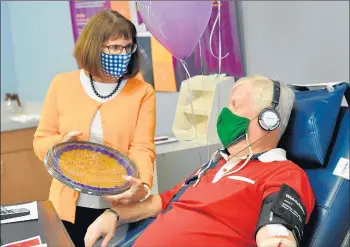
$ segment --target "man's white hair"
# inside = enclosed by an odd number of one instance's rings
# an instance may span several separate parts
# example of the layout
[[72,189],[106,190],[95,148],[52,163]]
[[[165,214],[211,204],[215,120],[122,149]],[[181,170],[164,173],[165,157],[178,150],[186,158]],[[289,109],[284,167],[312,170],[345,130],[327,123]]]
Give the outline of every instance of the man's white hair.
[[[240,79],[235,83],[235,87],[241,84],[250,83],[253,88],[253,97],[255,102],[256,110],[259,112],[266,108],[271,107],[272,105],[273,91],[274,85],[272,80],[266,77],[258,75],[254,75],[252,76],[248,76]],[[290,87],[280,84],[280,97],[278,106],[275,108],[280,115],[281,120],[279,128],[280,130],[279,134],[280,139],[287,127],[294,102],[295,96],[294,92]]]

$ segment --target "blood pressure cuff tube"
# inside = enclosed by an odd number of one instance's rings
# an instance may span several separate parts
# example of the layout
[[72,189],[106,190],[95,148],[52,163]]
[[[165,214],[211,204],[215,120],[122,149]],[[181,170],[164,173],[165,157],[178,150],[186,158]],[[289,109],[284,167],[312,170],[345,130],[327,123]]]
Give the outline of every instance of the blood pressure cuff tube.
[[260,228],[266,225],[271,224],[279,224],[283,225],[292,232],[297,243],[298,247],[300,246],[300,242],[303,236],[303,231],[305,224],[307,216],[306,209],[301,200],[299,196],[294,189],[283,183],[278,193],[274,193],[265,198],[262,207],[260,214],[259,221],[255,233],[256,235]]

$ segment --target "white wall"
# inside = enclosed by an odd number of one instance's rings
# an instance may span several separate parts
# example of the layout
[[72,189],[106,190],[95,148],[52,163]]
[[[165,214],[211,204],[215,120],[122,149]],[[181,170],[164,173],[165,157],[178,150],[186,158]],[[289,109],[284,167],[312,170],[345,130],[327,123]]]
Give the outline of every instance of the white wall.
[[27,101],[42,101],[44,98],[49,85],[55,74],[65,71],[77,69],[77,65],[72,55],[74,44],[69,5],[69,1],[12,1],[8,3],[12,37],[14,52],[14,63],[17,79],[17,87],[20,98]]
[[16,74],[14,68],[13,46],[12,39],[8,3],[2,1],[1,4],[1,93],[1,100],[3,100],[5,93],[13,93],[17,92],[16,83],[17,85]]
[[247,65],[247,74],[259,73],[280,80],[286,83],[299,83],[303,84],[332,81],[349,81],[349,1],[241,1],[240,6],[241,23],[244,33],[244,54]]
[[[349,80],[349,2],[343,1],[243,1],[238,4],[240,28],[243,34],[242,53],[246,63],[247,74],[258,73],[281,80],[286,83],[312,83],[328,81]],[[13,84],[17,84],[17,89],[22,100],[35,101],[43,101],[49,84],[55,74],[62,71],[69,71],[78,68],[72,56],[74,42],[73,37],[69,5],[69,1],[7,1],[4,15],[2,0],[1,25],[1,84],[2,94],[16,88]],[[178,93],[157,93],[157,135],[171,133],[172,124],[177,102]]]

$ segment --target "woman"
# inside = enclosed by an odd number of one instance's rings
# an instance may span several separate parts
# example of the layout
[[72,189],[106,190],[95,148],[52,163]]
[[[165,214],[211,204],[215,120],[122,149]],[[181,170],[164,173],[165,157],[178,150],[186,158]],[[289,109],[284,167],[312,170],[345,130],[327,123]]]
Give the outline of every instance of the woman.
[[43,107],[41,119],[34,137],[34,149],[37,156],[42,160],[53,145],[78,138],[83,141],[90,141],[107,145],[122,152],[135,162],[139,172],[139,179],[127,177],[125,179],[130,181],[132,185],[131,189],[118,196],[100,197],[78,193],[53,178],[49,198],[56,209],[75,245],[79,247],[84,245],[84,236],[89,225],[107,209],[111,207],[111,201],[126,203],[145,200],[149,196],[153,178],[153,164],[155,156],[154,143],[155,121],[155,94],[151,85],[134,78],[139,71],[139,58],[137,50],[136,29],[134,24],[114,10],[103,10],[92,17],[81,34],[75,46],[74,56],[81,70],[60,74],[55,77],[49,88]]

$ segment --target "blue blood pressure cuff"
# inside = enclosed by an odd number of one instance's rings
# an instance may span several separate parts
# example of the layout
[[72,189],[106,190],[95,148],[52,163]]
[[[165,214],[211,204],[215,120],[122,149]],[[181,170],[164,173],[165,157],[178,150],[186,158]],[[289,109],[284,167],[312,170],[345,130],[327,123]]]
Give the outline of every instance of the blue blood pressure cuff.
[[297,243],[300,247],[300,242],[303,236],[303,232],[307,216],[306,209],[297,193],[294,189],[287,185],[283,184],[280,189],[278,193],[274,193],[265,198],[261,210],[258,224],[256,230],[256,234],[260,228],[266,225],[271,224],[279,224],[283,225],[292,232]]

